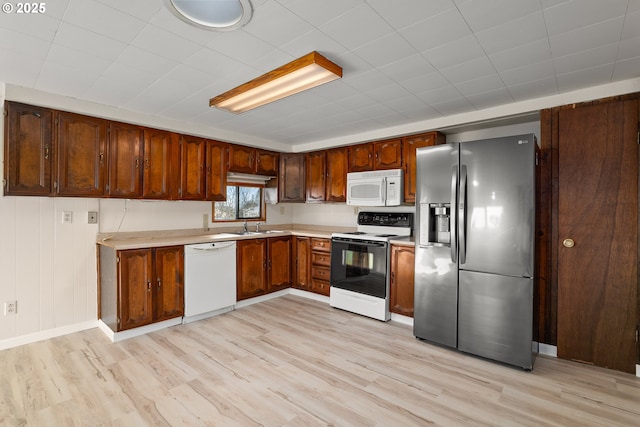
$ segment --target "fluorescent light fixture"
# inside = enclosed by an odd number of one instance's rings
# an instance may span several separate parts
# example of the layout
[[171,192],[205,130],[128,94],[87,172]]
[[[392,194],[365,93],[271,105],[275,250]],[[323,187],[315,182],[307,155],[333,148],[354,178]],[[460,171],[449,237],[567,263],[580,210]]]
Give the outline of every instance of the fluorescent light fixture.
[[164,0],[168,10],[180,19],[192,25],[209,30],[228,31],[234,30],[243,26],[252,18],[252,8],[250,0]]
[[266,104],[300,92],[340,78],[342,77],[342,68],[315,51],[306,55],[239,86],[215,97],[210,99],[210,106],[236,113],[241,113]]

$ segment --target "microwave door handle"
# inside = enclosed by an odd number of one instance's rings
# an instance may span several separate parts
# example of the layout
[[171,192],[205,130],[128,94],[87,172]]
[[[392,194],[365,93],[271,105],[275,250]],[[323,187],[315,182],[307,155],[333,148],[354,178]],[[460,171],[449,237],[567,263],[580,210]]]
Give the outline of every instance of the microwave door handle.
[[383,178],[382,181],[381,192],[382,200],[386,206],[387,196],[387,187],[388,183],[387,178]]

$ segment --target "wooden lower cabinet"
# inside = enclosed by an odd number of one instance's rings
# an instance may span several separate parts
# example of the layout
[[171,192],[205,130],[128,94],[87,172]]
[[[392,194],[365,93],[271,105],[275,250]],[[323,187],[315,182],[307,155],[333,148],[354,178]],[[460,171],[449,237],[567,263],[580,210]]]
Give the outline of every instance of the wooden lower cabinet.
[[391,245],[391,267],[390,290],[390,299],[389,304],[391,312],[411,317],[413,317],[414,311],[414,271],[415,251],[414,247],[401,245]]
[[292,264],[294,272],[293,275],[293,282],[292,286],[295,288],[308,291],[311,290],[311,238],[307,237],[294,237],[293,254],[293,260]]
[[117,251],[105,246],[100,246],[100,317],[113,331],[117,332],[181,316],[184,314],[184,246],[178,246],[125,250]]
[[311,241],[311,280],[310,278],[311,287],[310,291],[316,293],[327,296],[329,296],[330,290],[330,239],[318,238],[312,238]]
[[290,287],[292,282],[291,275],[291,261],[292,245],[290,236],[239,240],[237,244],[237,300],[247,299]]

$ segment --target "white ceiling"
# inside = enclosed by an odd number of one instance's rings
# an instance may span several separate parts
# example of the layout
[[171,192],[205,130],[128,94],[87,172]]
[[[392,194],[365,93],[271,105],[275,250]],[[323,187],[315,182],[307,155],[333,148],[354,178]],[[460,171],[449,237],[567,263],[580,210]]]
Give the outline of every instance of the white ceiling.
[[[220,132],[240,135],[240,142],[250,145],[253,138],[291,146],[402,125],[633,78],[640,77],[640,0],[252,0],[255,15],[243,29],[232,32],[211,32],[185,24],[167,10],[163,0],[49,0],[44,14],[0,13],[0,81],[212,129],[210,137]],[[315,49],[344,68],[342,79],[240,115],[209,108],[208,99]]]

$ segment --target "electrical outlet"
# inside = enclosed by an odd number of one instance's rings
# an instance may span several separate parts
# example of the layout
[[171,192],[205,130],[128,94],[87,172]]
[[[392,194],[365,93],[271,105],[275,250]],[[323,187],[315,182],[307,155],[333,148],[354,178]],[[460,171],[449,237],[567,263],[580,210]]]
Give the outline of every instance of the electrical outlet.
[[62,214],[62,222],[63,224],[67,223],[71,224],[73,221],[73,212],[71,211],[63,211]]
[[88,224],[97,224],[98,222],[98,212],[94,211],[89,211],[88,214]]
[[279,212],[281,215],[285,213],[285,209],[282,205],[281,207],[280,205]]
[[4,316],[16,314],[17,312],[17,301],[6,301],[4,304]]

